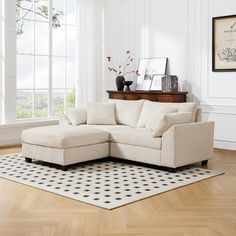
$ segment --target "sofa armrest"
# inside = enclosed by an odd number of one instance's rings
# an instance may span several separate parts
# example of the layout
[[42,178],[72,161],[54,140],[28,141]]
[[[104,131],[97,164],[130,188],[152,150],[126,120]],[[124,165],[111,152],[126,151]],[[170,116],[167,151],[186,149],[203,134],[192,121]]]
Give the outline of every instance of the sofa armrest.
[[63,115],[59,117],[59,125],[71,125],[71,123],[68,118],[67,115]]
[[202,161],[207,160],[213,156],[213,146],[214,126],[214,122],[199,122],[197,123],[192,123],[176,125],[173,126],[164,133],[162,137],[162,146],[161,165],[173,168],[175,168],[186,165]]

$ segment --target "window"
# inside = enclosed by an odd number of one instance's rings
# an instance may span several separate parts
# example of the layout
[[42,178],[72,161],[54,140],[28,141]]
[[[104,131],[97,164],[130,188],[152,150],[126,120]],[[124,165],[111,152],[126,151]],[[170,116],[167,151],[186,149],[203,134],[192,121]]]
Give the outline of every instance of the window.
[[76,0],[16,0],[16,17],[17,45],[16,104],[16,115],[17,119],[30,118],[38,118],[55,117],[63,114],[65,107],[75,107],[76,81]]

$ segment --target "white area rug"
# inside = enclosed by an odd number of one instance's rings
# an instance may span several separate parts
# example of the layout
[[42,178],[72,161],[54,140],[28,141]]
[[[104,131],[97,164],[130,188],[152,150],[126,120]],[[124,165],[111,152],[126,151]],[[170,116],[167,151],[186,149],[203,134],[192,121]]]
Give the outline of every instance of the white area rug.
[[149,197],[161,193],[200,181],[223,173],[195,167],[181,169],[176,173],[170,173],[166,171],[129,164],[110,161],[83,164],[65,171],[48,166],[32,163],[26,163],[21,154],[13,154],[0,157],[0,177],[15,181],[27,185],[54,193],[77,200],[104,208],[111,209]]

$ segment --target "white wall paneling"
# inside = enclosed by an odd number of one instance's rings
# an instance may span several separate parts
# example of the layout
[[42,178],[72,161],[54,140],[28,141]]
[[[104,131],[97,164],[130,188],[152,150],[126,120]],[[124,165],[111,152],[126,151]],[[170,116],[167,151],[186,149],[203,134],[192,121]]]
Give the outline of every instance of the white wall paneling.
[[[236,0],[180,0],[176,1],[172,0],[107,0],[105,27],[106,32],[105,43],[106,46],[105,55],[112,55],[115,61],[120,63],[124,61],[123,53],[126,49],[130,49],[134,54],[136,59],[146,57],[161,57],[165,56],[169,58],[169,74],[178,74],[180,86],[180,90],[188,90],[189,94],[188,99],[199,102],[203,109],[204,120],[215,120],[215,146],[221,148],[236,149],[236,85],[236,72],[212,72],[212,17],[218,16],[235,14],[236,4]],[[105,68],[106,89],[115,89],[115,75],[109,74]]]

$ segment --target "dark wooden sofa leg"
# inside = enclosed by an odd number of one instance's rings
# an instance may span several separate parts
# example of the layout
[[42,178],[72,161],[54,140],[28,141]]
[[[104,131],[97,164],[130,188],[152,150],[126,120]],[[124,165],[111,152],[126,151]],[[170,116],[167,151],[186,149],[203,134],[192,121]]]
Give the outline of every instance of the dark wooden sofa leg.
[[25,162],[30,163],[32,163],[32,158],[25,157]]
[[203,165],[207,165],[208,164],[208,160],[205,160],[200,163]]
[[176,168],[173,168],[167,167],[166,170],[171,173],[175,173],[176,172]]
[[62,166],[61,164],[60,168],[61,170],[66,171],[68,170],[68,167],[66,166]]

